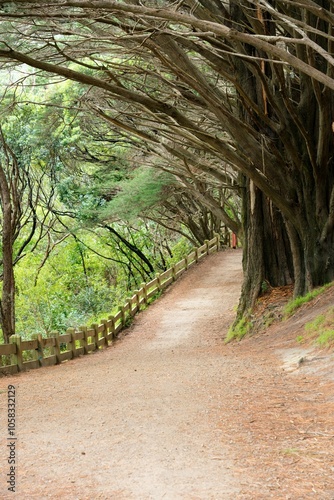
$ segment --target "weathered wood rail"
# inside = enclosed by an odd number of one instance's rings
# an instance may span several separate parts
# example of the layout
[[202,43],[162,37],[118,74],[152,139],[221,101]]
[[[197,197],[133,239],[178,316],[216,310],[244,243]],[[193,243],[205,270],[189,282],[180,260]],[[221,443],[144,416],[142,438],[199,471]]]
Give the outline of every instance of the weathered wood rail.
[[13,374],[30,369],[55,365],[110,345],[117,337],[119,333],[128,323],[129,319],[133,317],[153,296],[162,291],[180,276],[183,272],[206,256],[219,250],[219,235],[217,235],[211,241],[206,241],[204,245],[196,249],[178,263],[149,282],[142,285],[140,289],[136,291],[118,311],[115,315],[101,321],[101,324],[94,324],[90,327],[82,326],[77,329],[69,328],[65,334],[53,333],[51,337],[43,338],[42,334],[34,334],[32,340],[23,340],[17,335],[11,337],[9,344],[0,345],[0,373],[7,374]]

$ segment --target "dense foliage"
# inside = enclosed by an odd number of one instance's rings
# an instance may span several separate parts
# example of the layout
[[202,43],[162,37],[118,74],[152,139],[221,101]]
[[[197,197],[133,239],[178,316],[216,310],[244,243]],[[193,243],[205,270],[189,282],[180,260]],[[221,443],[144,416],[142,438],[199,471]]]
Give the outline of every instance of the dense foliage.
[[[118,199],[118,189],[133,190],[135,183],[148,186],[146,169],[133,173],[134,167],[161,169],[167,177],[156,176],[157,185],[149,200],[143,195],[131,197],[148,218],[200,241],[209,232],[227,226],[244,240],[244,283],[239,312],[240,316],[254,305],[264,281],[273,286],[294,283],[296,296],[334,279],[334,136],[333,132],[334,114],[333,3],[329,0],[272,0],[182,1],[178,2],[152,1],[148,2],[64,0],[49,2],[19,0],[0,3],[0,58],[4,69],[25,72],[21,77],[22,86],[27,79],[44,78],[45,102],[61,78],[70,89],[67,100],[57,93],[46,114],[55,118],[59,132],[66,125],[71,131],[68,138],[59,133],[60,159],[69,175],[63,179],[62,203],[72,200],[71,210],[80,212],[79,220],[108,230],[112,209],[129,217],[133,211]],[[84,187],[78,182],[74,199],[70,187],[76,172],[81,174],[84,170]],[[15,104],[21,98],[16,89]],[[242,218],[240,214],[240,197],[242,201]],[[115,180],[115,164],[119,172]]]
[[[195,242],[188,228],[182,227],[182,221],[174,220],[172,226],[158,225],[159,209],[163,201],[170,198],[169,187],[174,185],[174,177],[163,172],[159,174],[150,167],[137,167],[133,164],[137,154],[132,145],[101,128],[94,137],[89,133],[91,125],[89,118],[74,106],[82,91],[79,86],[68,81],[48,86],[48,80],[26,77],[24,86],[16,85],[8,89],[5,77],[10,73],[3,72],[2,88],[6,89],[2,103],[3,118],[1,161],[9,187],[10,211],[18,214],[11,221],[10,269],[14,271],[10,287],[10,313],[13,317],[13,331],[28,339],[34,332],[47,334],[99,320],[102,315],[111,314],[134,289],[181,258]],[[2,280],[6,265],[2,257]],[[0,254],[4,255],[3,243]]]

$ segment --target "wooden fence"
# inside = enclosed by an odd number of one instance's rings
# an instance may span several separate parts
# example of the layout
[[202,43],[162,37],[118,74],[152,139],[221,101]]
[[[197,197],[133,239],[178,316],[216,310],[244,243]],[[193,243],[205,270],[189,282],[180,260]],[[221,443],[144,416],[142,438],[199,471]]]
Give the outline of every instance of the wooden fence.
[[178,263],[149,282],[142,285],[115,315],[101,321],[101,324],[95,324],[90,327],[70,328],[62,336],[57,332],[53,333],[51,337],[43,338],[41,334],[34,334],[32,340],[24,341],[19,335],[11,336],[9,344],[0,345],[0,373],[7,374],[13,374],[30,369],[55,365],[110,345],[133,316],[139,311],[142,306],[146,306],[153,296],[162,291],[180,276],[184,271],[207,255],[219,251],[219,235],[216,235],[212,240],[206,241],[204,245],[196,249]]

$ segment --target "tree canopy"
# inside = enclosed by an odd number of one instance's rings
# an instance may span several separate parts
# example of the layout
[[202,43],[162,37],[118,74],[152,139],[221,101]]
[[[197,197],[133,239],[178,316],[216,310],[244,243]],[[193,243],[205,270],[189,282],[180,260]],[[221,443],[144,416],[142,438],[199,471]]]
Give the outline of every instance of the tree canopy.
[[[88,118],[75,104],[81,91],[80,86],[70,82],[59,82],[46,88],[47,79],[29,75],[25,79],[25,84],[7,85],[3,78],[1,82],[5,90],[1,110],[2,122],[0,156],[1,181],[0,185],[1,227],[0,255],[1,309],[0,323],[5,342],[16,331],[25,336],[42,331],[47,334],[54,330],[64,331],[68,327],[77,326],[91,319],[98,320],[102,312],[109,314],[130,292],[157,272],[166,269],[174,259],[180,260],[190,247],[171,234],[175,230],[191,240],[191,231],[181,231],[180,221],[173,221],[172,227],[162,227],[157,221],[140,218],[144,208],[158,203],[157,194],[166,183],[151,175],[149,187],[136,181],[136,170],[129,162],[130,142],[109,132],[104,125]],[[124,190],[124,200],[119,202],[120,209],[110,206],[114,196]],[[137,189],[137,198],[127,196],[127,182]],[[120,208],[127,203],[125,214]],[[128,216],[128,208],[132,213],[131,221]]]
[[[137,157],[175,176],[182,185],[235,232],[244,233],[244,261],[245,277],[241,313],[253,304],[265,279],[276,286],[294,281],[297,295],[334,278],[334,201],[333,150],[334,112],[333,3],[329,0],[241,0],[182,0],[178,2],[154,1],[142,3],[135,1],[60,1],[46,2],[18,0],[11,2],[0,2],[0,59],[4,67],[33,68],[36,75],[50,75],[79,82],[83,90],[75,105],[92,113],[141,152]],[[243,230],[231,203],[231,194],[243,198]]]

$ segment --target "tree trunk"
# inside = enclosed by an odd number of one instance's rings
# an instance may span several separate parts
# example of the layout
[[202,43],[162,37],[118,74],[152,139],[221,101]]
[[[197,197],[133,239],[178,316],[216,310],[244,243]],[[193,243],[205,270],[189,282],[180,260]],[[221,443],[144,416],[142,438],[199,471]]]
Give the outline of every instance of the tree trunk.
[[[243,220],[245,236],[244,255],[243,259],[244,279],[241,298],[238,311],[238,319],[255,305],[256,300],[261,292],[261,286],[265,281],[271,286],[282,286],[294,283],[294,297],[301,296],[315,288],[334,280],[334,231],[330,213],[324,209],[316,211],[315,208],[320,197],[315,185],[312,196],[308,193],[305,186],[301,186],[298,206],[296,206],[294,217],[283,218],[280,213],[258,188],[253,185],[252,181],[247,180],[243,198]],[[326,185],[333,189],[329,177]],[[326,201],[326,195],[321,198]]]
[[5,173],[1,165],[0,166],[0,193],[2,209],[3,221],[2,246],[3,271],[2,294],[0,305],[0,319],[5,344],[9,342],[9,338],[15,333],[15,282],[13,268],[13,255],[12,232],[12,212],[10,192]]
[[243,195],[243,221],[244,233],[243,262],[244,278],[241,297],[238,308],[237,321],[254,306],[256,301],[265,285],[274,287],[287,285],[293,283],[293,257],[290,247],[288,236],[283,219],[280,213],[258,188],[247,178]]
[[295,282],[294,295],[299,296],[303,295],[314,288],[325,284],[334,280],[334,234],[333,230],[329,231],[327,235],[323,237],[315,222],[310,224],[303,220],[297,225],[298,231],[291,223],[287,223],[287,227],[291,243],[295,273]]
[[[265,60],[265,55],[260,68],[264,77],[263,81],[252,71],[252,67],[240,61],[235,62],[236,73],[241,87],[263,113],[248,112],[247,100],[241,99],[240,117],[255,130],[261,131],[263,145],[268,145],[276,158],[275,165],[277,172],[286,172],[284,183],[272,173],[272,182],[280,192],[282,197],[277,210],[270,201],[253,186],[251,181],[247,181],[244,197],[244,228],[245,234],[244,267],[245,277],[238,314],[238,318],[254,305],[261,290],[261,283],[266,281],[272,286],[280,286],[294,283],[294,296],[303,295],[316,286],[326,283],[334,278],[334,237],[333,232],[334,220],[333,137],[334,96],[331,90],[320,85],[304,74],[299,74],[300,80],[295,80],[298,92],[292,100],[293,88],[289,88],[288,80],[280,79],[282,92],[276,92],[275,86],[265,88],[264,81],[274,84],[276,76],[280,76],[280,72],[272,73],[272,68]],[[231,6],[232,19],[240,19],[240,30],[246,30],[253,21],[244,17],[240,2],[232,1]],[[263,17],[261,10],[254,8],[254,16],[262,26],[264,34],[273,35],[274,23],[270,23],[270,16]],[[267,176],[273,162],[265,162],[264,157],[262,164],[254,162],[255,166]],[[245,45],[244,50],[251,56],[261,57],[260,51]],[[276,131],[266,123],[267,119],[281,122],[281,128]],[[299,48],[301,59],[308,58],[303,48]],[[320,59],[314,61],[315,66],[321,63]],[[321,35],[317,41],[324,43]]]
[[142,268],[144,269],[146,274],[150,277],[154,272],[154,267],[144,253],[135,245],[131,243],[112,227],[107,224],[104,224],[103,227],[116,236],[127,248],[138,256],[140,260],[144,262],[147,265],[148,269]]

